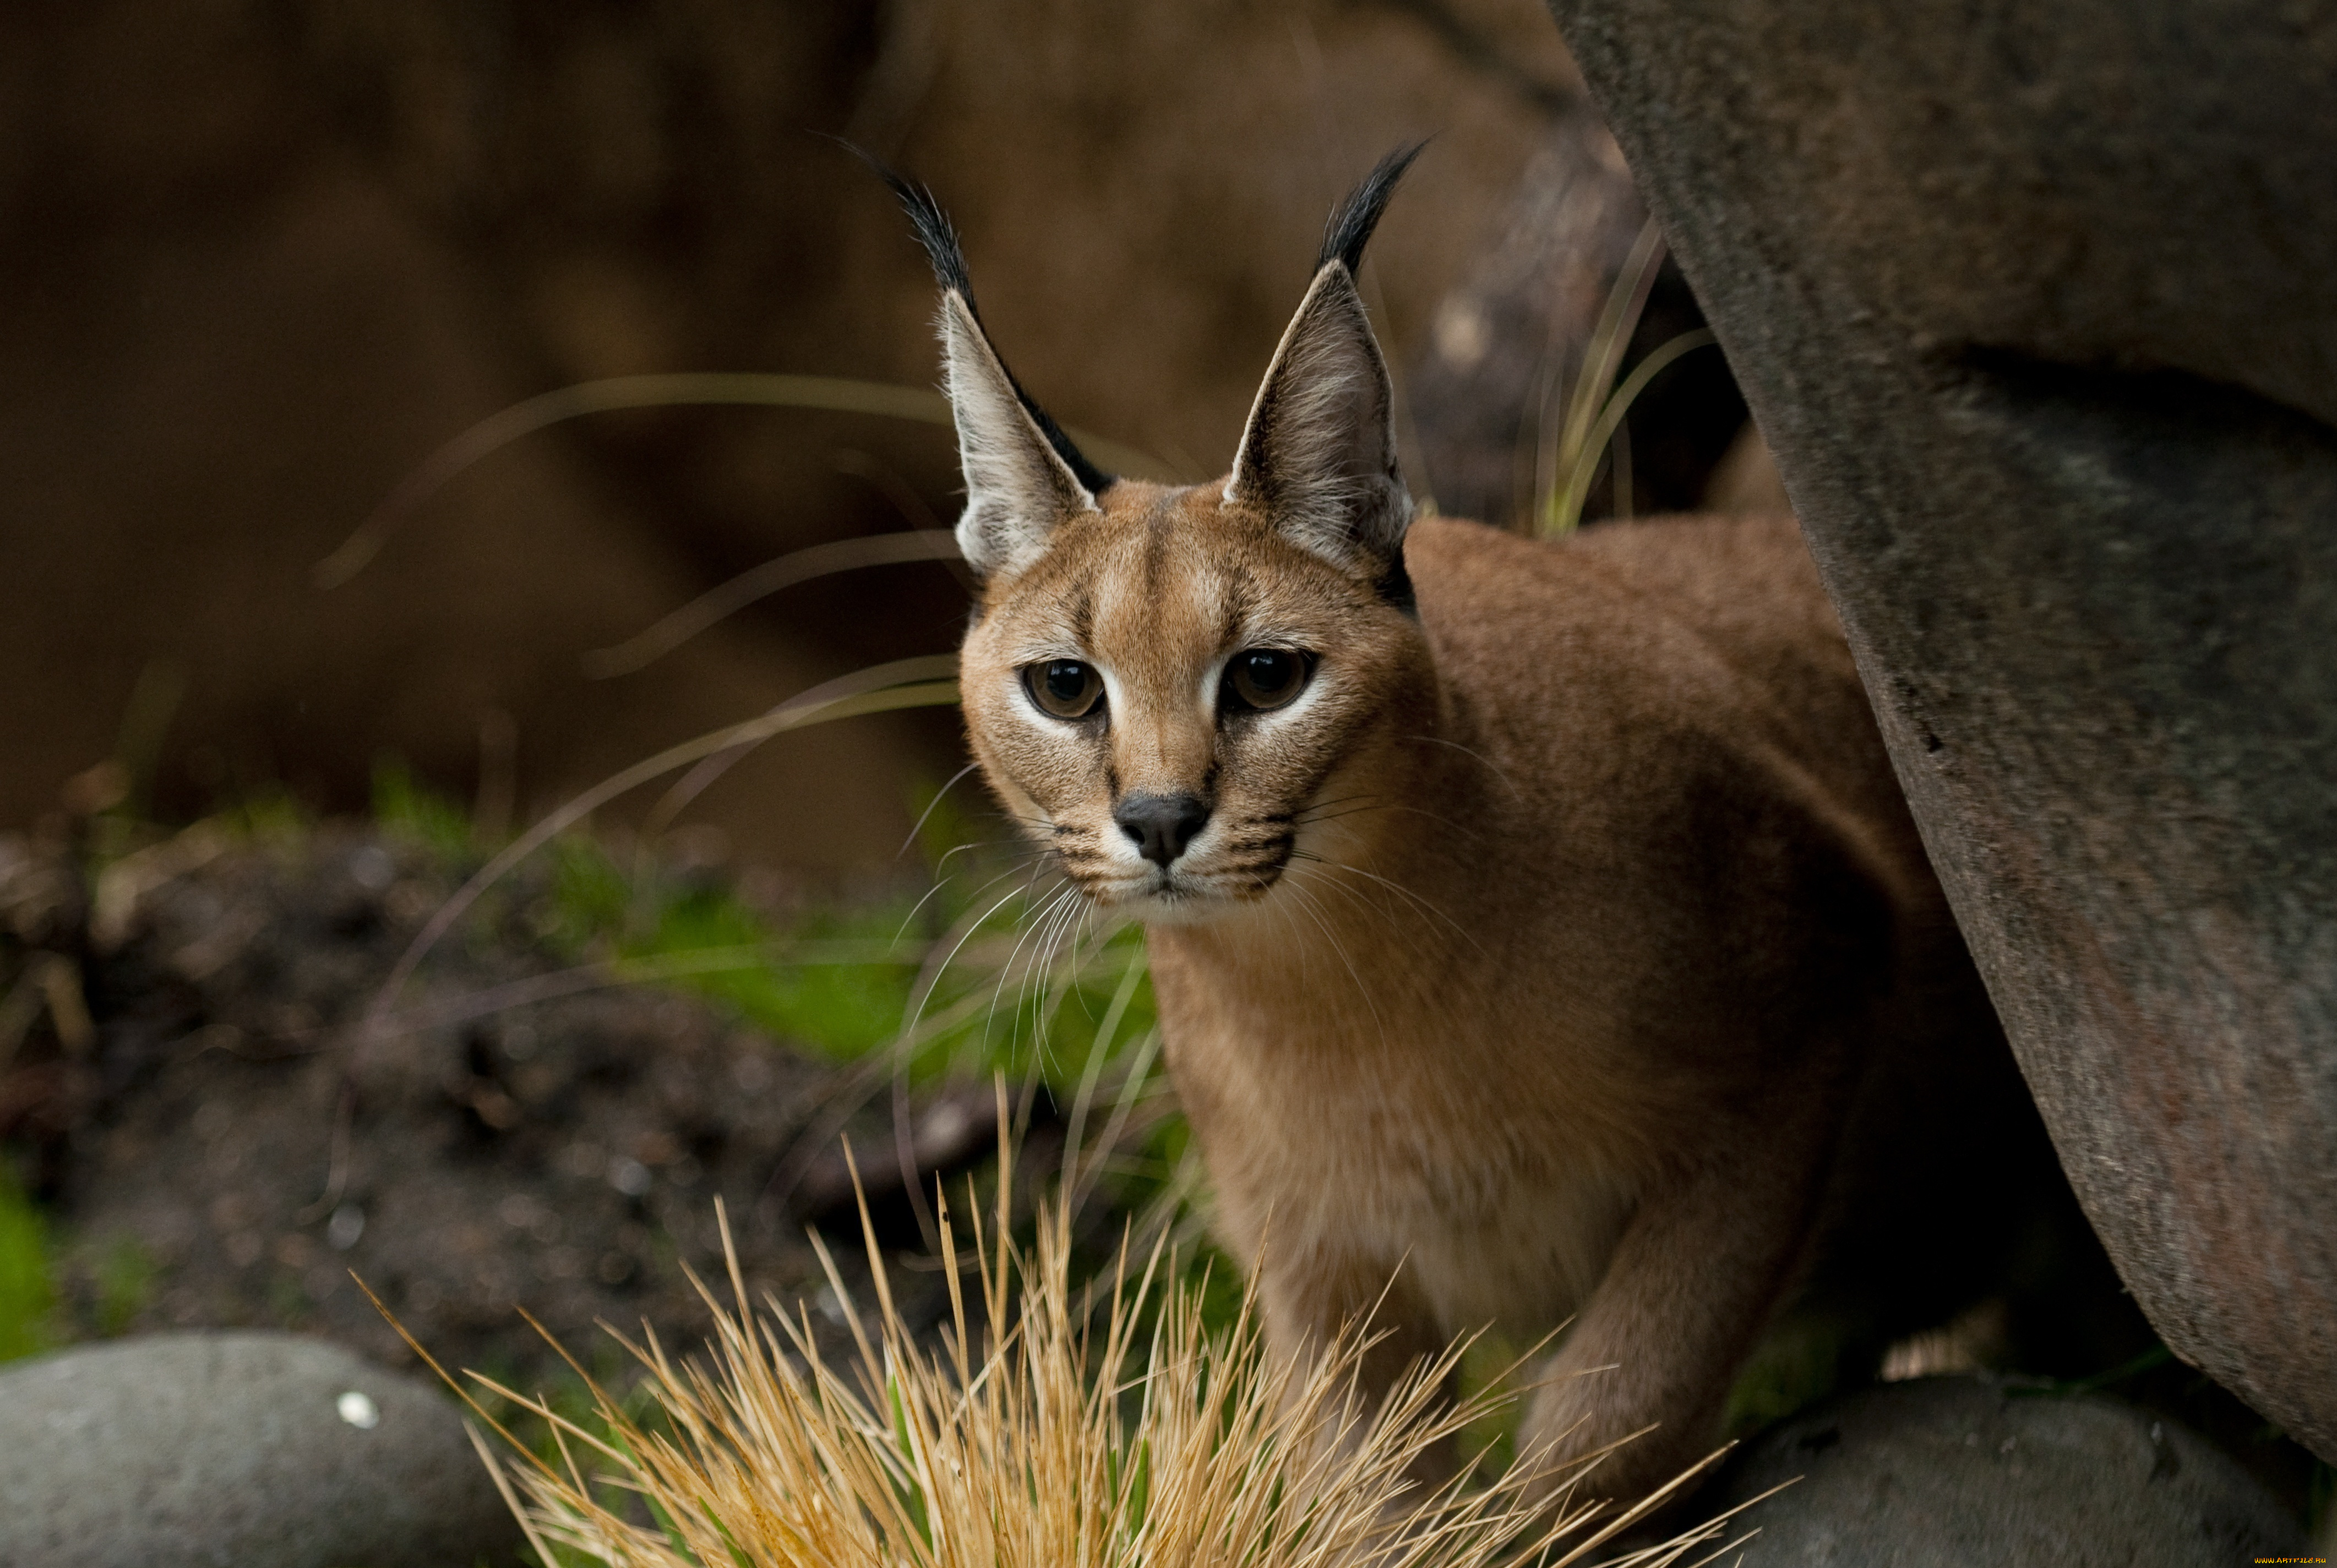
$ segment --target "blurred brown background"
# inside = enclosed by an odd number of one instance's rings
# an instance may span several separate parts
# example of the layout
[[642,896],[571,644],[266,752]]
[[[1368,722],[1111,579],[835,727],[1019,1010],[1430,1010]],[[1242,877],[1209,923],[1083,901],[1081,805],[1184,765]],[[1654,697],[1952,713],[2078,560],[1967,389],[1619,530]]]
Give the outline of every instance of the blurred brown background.
[[[427,501],[352,582],[320,589],[313,569],[436,446],[518,398],[590,378],[671,370],[769,370],[932,386],[931,284],[897,215],[868,172],[816,132],[854,138],[933,183],[963,227],[986,313],[1008,358],[1059,418],[1149,452],[1188,478],[1220,471],[1336,194],[1393,143],[1436,134],[1377,241],[1368,279],[1393,359],[1437,389],[1437,411],[1411,432],[1414,464],[1452,510],[1498,511],[1502,463],[1545,372],[1552,244],[1585,250],[1576,312],[1591,308],[1638,220],[1636,195],[1536,0],[1305,0],[1092,6],[1066,0],[672,0],[634,5],[438,0],[212,0],[181,5],[13,5],[0,34],[0,828],[38,820],[75,773],[117,756],[166,820],[278,785],[323,810],[362,805],[376,762],[396,755],[440,789],[531,810],[649,753],[860,665],[954,646],[964,592],[938,564],[866,570],[780,593],[636,674],[594,682],[578,659],[785,550],[953,517],[954,455],[946,428],[868,416],[753,408],[666,408],[575,419],[500,451]],[[780,740],[714,788],[696,813],[742,855],[831,875],[891,856],[914,786],[954,770],[957,718],[948,710],[858,720]],[[1708,467],[1743,416],[1716,362],[1687,471]],[[1675,331],[1694,303],[1667,281],[1647,330]]]

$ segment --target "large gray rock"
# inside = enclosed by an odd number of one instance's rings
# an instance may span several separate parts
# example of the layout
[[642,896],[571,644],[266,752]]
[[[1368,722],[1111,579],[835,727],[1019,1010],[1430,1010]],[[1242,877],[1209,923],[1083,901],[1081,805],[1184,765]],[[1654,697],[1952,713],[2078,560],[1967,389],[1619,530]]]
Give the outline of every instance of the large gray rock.
[[501,1562],[516,1551],[519,1532],[473,1450],[454,1406],[433,1389],[318,1341],[273,1332],[170,1334],[67,1351],[0,1371],[0,1568],[464,1568],[482,1558]]
[[1739,1527],[1759,1527],[1742,1560],[1750,1568],[2220,1568],[2304,1551],[2303,1531],[2250,1475],[2191,1432],[2121,1401],[2100,1396],[2024,1396],[1975,1378],[1940,1378],[1883,1386],[1827,1402],[1770,1430],[1733,1460],[1690,1507],[1706,1517],[1784,1485],[1785,1489],[1739,1515]]
[[2126,1281],[2168,1343],[2328,1459],[2337,1460],[2337,5],[2329,0],[1551,0],[1563,31],[1704,303],[1772,448],[1850,635],[1915,815],[2077,1191]]

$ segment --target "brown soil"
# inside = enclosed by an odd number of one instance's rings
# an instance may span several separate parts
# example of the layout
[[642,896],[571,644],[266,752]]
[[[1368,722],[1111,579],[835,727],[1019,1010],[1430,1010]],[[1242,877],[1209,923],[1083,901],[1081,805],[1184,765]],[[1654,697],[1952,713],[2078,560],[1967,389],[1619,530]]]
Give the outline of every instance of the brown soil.
[[[354,1276],[436,1357],[539,1385],[561,1380],[557,1360],[519,1315],[523,1308],[588,1361],[612,1359],[601,1321],[688,1348],[703,1338],[706,1314],[684,1269],[722,1278],[714,1199],[726,1202],[749,1291],[813,1298],[823,1335],[845,1324],[804,1231],[807,1220],[829,1223],[849,1280],[865,1278],[836,1133],[872,1152],[880,1224],[897,1241],[915,1237],[881,1200],[898,1187],[890,1115],[860,1109],[869,1075],[816,1058],[680,995],[612,987],[498,1007],[573,966],[545,939],[546,882],[523,879],[432,956],[400,1008],[416,1025],[366,1036],[359,1021],[400,952],[453,886],[448,868],[423,848],[350,827],[234,840],[184,836],[100,879],[93,914],[65,857],[0,842],[0,917],[15,929],[5,960],[20,975],[63,956],[79,967],[90,1029],[44,1011],[0,1069],[0,1131],[61,1228],[63,1318],[75,1338],[186,1326],[269,1325],[319,1333],[395,1364],[410,1356]],[[914,1151],[926,1173],[983,1154],[985,1130],[963,1092],[921,1102]],[[934,1275],[904,1275],[912,1318],[940,1314]]]

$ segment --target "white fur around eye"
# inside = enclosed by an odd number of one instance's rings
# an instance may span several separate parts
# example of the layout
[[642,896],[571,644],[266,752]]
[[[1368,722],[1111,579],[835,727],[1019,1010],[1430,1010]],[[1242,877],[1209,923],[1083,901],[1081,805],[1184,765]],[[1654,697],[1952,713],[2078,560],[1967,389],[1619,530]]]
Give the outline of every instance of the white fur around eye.
[[1103,681],[1106,713],[1120,711],[1125,691],[1110,669],[1087,654],[1060,647],[1051,647],[1017,656],[1002,685],[1009,710],[1021,715],[1026,722],[1047,730],[1060,731],[1066,721],[1041,710],[1025,686],[1025,671],[1032,665],[1057,660],[1076,661],[1096,670]]
[[[1261,649],[1296,652],[1300,645],[1296,640],[1269,632],[1261,632],[1247,637],[1209,665],[1200,694],[1204,710],[1217,716],[1221,707],[1221,696],[1232,662],[1238,655]],[[1314,705],[1324,681],[1325,662],[1318,657],[1305,672],[1301,691],[1288,702],[1274,709],[1242,709],[1244,720],[1253,724],[1263,724],[1290,717]]]
[[1243,717],[1252,726],[1273,726],[1296,719],[1317,703],[1322,683],[1319,667],[1305,678],[1305,683],[1298,694],[1281,706],[1264,710],[1251,709],[1244,710]]

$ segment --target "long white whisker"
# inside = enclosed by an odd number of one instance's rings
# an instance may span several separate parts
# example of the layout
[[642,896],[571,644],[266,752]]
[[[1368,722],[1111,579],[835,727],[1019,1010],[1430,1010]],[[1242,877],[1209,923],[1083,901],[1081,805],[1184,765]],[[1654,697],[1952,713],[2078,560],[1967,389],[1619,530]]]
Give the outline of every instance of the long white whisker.
[[1481,953],[1485,951],[1473,936],[1454,918],[1428,900],[1388,877],[1352,863],[1318,859],[1326,868],[1364,877],[1393,892],[1424,913],[1433,916]]
[[1289,884],[1291,891],[1301,899],[1300,906],[1315,923],[1325,940],[1346,968],[1359,996],[1363,999],[1384,1041],[1385,1026],[1356,967],[1310,890],[1293,883]]
[[[1311,944],[1306,940],[1305,934],[1297,926],[1291,900],[1274,900],[1270,904],[1289,929],[1292,948],[1299,954],[1301,965],[1300,984],[1303,987],[1306,983]],[[1282,885],[1291,892],[1294,900],[1303,892],[1295,880],[1286,878]]]
[[[1364,890],[1347,886],[1326,877],[1315,879],[1315,890],[1327,889],[1340,894],[1366,913],[1376,917],[1393,932],[1401,935],[1402,928],[1397,920],[1395,913],[1385,901],[1375,901],[1365,897]],[[1345,868],[1337,863],[1301,852],[1298,856],[1324,867],[1326,872]]]
[[1373,792],[1364,791],[1350,795],[1311,802],[1296,815],[1301,820],[1312,814],[1354,802],[1376,800],[1382,798]]
[[1052,901],[1039,921],[1031,959],[1018,985],[1013,1016],[1019,1023],[1026,1005],[1032,1014],[1033,1069],[1042,1071],[1052,1013],[1048,1002],[1056,954],[1064,930],[1077,920],[1080,900],[1075,888],[1070,888]]
[[[986,880],[968,895],[969,903],[975,901],[998,883],[1020,873],[1042,856],[1044,851],[1035,851],[1015,861],[1004,870]],[[904,918],[894,940],[896,945],[904,937],[916,915],[954,878],[944,877],[934,887],[920,898]]]
[[1065,1126],[1066,1180],[1077,1193],[1080,1183],[1074,1180],[1087,1122],[1104,1065],[1144,971],[1141,955],[1132,957],[1126,965],[1107,1012],[1095,1032]]
[[954,786],[980,768],[979,760],[967,764],[945,783],[919,815],[896,854],[896,859],[904,856],[914,844],[928,819]]
[[[1039,1019],[1036,1044],[1042,1057],[1051,1052],[1054,1027],[1066,1004],[1080,994],[1080,975],[1088,926],[1095,913],[1093,904],[1083,896],[1073,900],[1052,939],[1048,954],[1045,971],[1051,997],[1045,1002]],[[1057,975],[1058,965],[1068,966],[1068,974]]]
[[[1077,889],[1067,882],[1047,895],[1047,901],[1033,918],[1019,932],[1014,945],[1002,968],[983,1024],[983,1036],[986,1041],[995,1018],[999,1001],[1015,973],[1015,964],[1036,932],[1067,898],[1077,896]],[[1019,992],[1015,1009],[1019,1013],[1021,1002]]]
[[1325,815],[1302,814],[1296,826],[1302,828],[1316,827],[1374,812],[1397,813],[1422,816],[1447,830],[1472,839],[1481,839],[1484,836],[1476,829],[1461,823],[1444,814],[1416,806],[1395,801],[1379,801],[1371,804],[1351,805],[1345,809]]
[[[904,937],[918,914],[955,879],[953,876],[941,876],[932,888],[920,897],[904,917],[894,938],[896,946]],[[1017,874],[1043,856],[1045,851],[1033,848],[1026,855],[1012,861],[1005,870],[989,878],[968,895],[969,901],[976,900],[1000,881]],[[967,849],[975,846],[963,846]]]
[[[1054,1025],[1066,1003],[1078,993],[1084,927],[1093,913],[1093,906],[1082,897],[1072,903],[1050,940],[1043,971],[1051,995],[1044,996],[1037,1023],[1036,1046],[1042,1058],[1050,1052]],[[1058,975],[1056,972],[1059,964],[1068,965],[1069,974]]]
[[[1013,977],[1016,985],[1015,1016],[1028,1002],[1033,982],[1041,971],[1054,933],[1077,896],[1076,890],[1067,884],[1051,891],[1043,906],[1032,915],[1018,939],[1015,952],[1010,956],[1008,969],[1002,975],[1002,982]],[[1028,957],[1022,956],[1027,946]]]
[[1442,746],[1460,752],[1479,763],[1508,788],[1515,798],[1523,803],[1525,796],[1506,771],[1478,751],[1462,744],[1439,737],[1425,735],[1410,735],[1403,739],[1428,744]]
[[929,974],[921,975],[904,1021],[903,1034],[913,1032],[923,1020],[924,1010],[942,977],[956,956],[996,912],[1027,893],[1027,887],[1008,892],[976,917],[963,922],[963,932],[942,957],[939,964],[931,967]]

